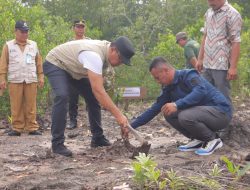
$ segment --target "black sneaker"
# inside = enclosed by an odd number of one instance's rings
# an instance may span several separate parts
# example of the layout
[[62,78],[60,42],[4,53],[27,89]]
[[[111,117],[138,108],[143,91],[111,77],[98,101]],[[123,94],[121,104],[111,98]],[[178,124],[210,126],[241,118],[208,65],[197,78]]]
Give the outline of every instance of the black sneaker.
[[36,130],[37,131],[32,131],[27,134],[31,135],[42,135],[42,133]]
[[8,132],[8,136],[20,136],[22,134],[19,132],[14,130],[10,130],[12,131]]
[[107,140],[104,136],[100,136],[102,137],[92,139],[91,142],[91,146],[92,148],[105,146],[109,146],[112,144],[108,141],[110,140]]
[[66,130],[67,129],[71,130],[77,128],[77,122],[70,121],[70,124],[66,126]]
[[52,144],[52,152],[58,154],[68,157],[71,157],[72,156],[72,152],[63,144],[61,144],[54,146]]

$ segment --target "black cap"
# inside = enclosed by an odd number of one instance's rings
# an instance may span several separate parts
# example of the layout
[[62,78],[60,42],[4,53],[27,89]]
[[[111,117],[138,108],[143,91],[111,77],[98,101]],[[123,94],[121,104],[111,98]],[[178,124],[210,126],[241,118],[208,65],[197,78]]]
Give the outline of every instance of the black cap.
[[85,26],[85,20],[81,19],[83,20],[75,20],[74,23],[74,27],[76,25],[80,25]]
[[22,20],[18,20],[20,21],[16,21],[15,28],[16,29],[23,31],[28,31],[29,29],[29,28],[26,22]]
[[134,48],[131,42],[127,37],[123,36],[122,36],[118,38],[116,38],[118,39],[113,42],[114,43],[116,47],[119,52],[123,63],[127,65],[130,65],[130,61],[131,57],[135,54],[134,49]]

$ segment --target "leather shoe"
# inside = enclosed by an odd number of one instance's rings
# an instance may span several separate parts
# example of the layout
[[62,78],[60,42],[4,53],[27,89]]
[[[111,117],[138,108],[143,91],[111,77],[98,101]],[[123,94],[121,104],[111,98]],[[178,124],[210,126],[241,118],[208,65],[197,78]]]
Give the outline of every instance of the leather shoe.
[[8,132],[8,136],[20,136],[22,134],[19,132],[14,130],[10,130],[12,131]]
[[37,131],[32,131],[27,134],[31,135],[42,135],[42,133],[36,130]]
[[95,138],[94,137],[91,141],[91,146],[92,148],[105,146],[109,146],[112,144],[108,141],[110,140],[108,140],[103,136]]
[[62,155],[63,156],[70,157],[72,156],[72,152],[63,144],[57,144],[59,145],[55,145],[53,146],[52,144],[52,152],[58,154]]
[[67,129],[71,130],[77,128],[77,123],[75,122],[70,121],[70,125],[66,126],[66,130]]

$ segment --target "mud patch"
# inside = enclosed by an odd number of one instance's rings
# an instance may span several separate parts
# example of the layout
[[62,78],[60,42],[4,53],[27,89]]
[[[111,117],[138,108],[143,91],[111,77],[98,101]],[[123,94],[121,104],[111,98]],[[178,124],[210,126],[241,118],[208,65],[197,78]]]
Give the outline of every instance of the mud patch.
[[[84,108],[79,110],[79,125],[75,130],[65,130],[65,144],[73,153],[73,157],[68,158],[51,153],[50,112],[46,114],[41,123],[42,136],[29,136],[26,132],[19,137],[11,137],[7,136],[6,132],[9,128],[5,121],[0,122],[0,190],[60,190],[64,189],[77,190],[98,190],[111,189],[121,187],[127,187],[131,189],[137,189],[132,179],[133,173],[131,163],[134,161],[130,159],[133,152],[126,147],[120,135],[120,127],[118,127],[114,118],[107,111],[102,111],[102,123],[105,136],[113,145],[109,147],[90,148],[91,136],[88,126],[87,114]],[[199,156],[192,152],[181,152],[176,148],[181,144],[188,142],[188,139],[184,137],[167,124],[163,116],[159,115],[146,125],[137,129],[152,145],[149,153],[158,165],[157,168],[164,172],[168,171],[172,169],[177,172],[179,176],[206,176],[213,168],[215,163],[222,169],[225,175],[230,175],[226,168],[225,163],[219,162],[222,155],[226,156],[236,164],[244,166],[248,163],[250,150],[249,143],[249,134],[246,132],[250,125],[250,115],[249,113],[250,101],[245,101],[244,106],[238,106],[235,110],[236,122],[232,122],[234,131],[230,134],[230,140],[225,140],[223,148],[215,151],[212,155],[204,157]],[[235,181],[230,182],[226,181],[221,183],[227,186],[223,189],[229,189],[226,184],[232,185],[232,189],[249,190],[250,175],[248,172],[243,178],[236,183]],[[151,104],[145,102],[142,104],[130,105],[129,115],[136,116],[141,112],[147,109]],[[132,145],[136,147],[140,146],[137,140],[132,136],[129,140]],[[205,187],[199,189],[209,189]]]

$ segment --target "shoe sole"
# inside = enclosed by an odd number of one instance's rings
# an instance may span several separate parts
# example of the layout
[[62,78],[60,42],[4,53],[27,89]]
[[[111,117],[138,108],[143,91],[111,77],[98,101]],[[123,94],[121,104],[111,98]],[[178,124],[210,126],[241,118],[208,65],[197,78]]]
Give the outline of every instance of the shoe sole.
[[56,154],[67,157],[72,157],[73,153],[69,154],[62,154],[57,152],[51,151],[55,154]]
[[104,147],[112,146],[110,145],[112,144],[108,145],[91,145],[91,148]]
[[201,148],[202,146],[202,144],[198,144],[198,145],[188,148],[183,147],[182,149],[182,147],[178,147],[178,151],[179,150],[184,152],[195,151]]
[[201,148],[196,148],[184,149],[178,148],[179,151],[186,152],[195,151]]
[[215,147],[213,151],[209,152],[205,153],[207,152],[201,153],[197,153],[196,151],[194,152],[198,155],[210,155],[216,150],[222,147],[223,146],[223,142],[221,140],[220,143]]

